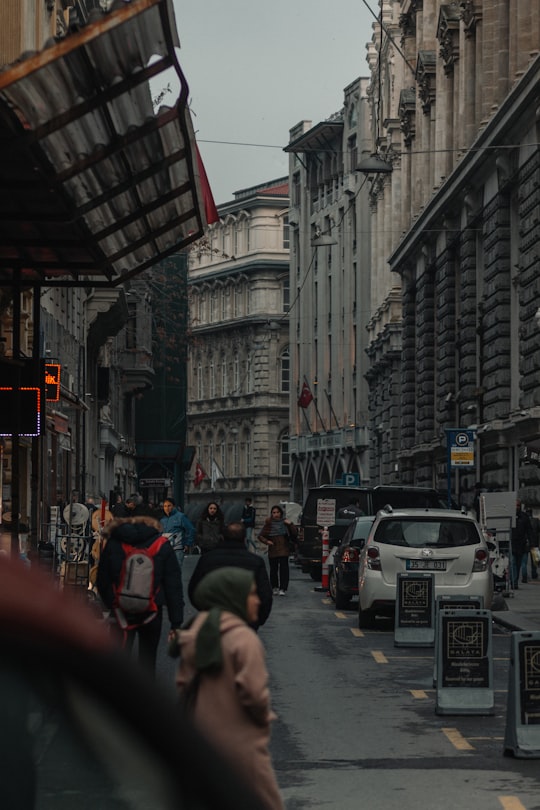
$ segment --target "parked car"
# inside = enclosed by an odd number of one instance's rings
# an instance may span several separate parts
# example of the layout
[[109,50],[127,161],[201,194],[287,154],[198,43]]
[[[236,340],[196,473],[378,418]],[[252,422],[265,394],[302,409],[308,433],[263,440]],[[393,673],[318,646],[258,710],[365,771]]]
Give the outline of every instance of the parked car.
[[337,609],[349,609],[352,598],[358,595],[358,568],[360,551],[365,543],[374,519],[372,516],[361,516],[354,519],[347,528],[340,544],[334,549],[329,565],[329,591]]
[[362,514],[373,516],[388,503],[394,508],[445,508],[448,502],[434,489],[410,486],[391,486],[383,485],[354,487],[335,485],[324,485],[310,489],[304,505],[301,517],[297,561],[304,573],[309,573],[313,580],[321,580],[322,566],[322,550],[321,527],[317,523],[317,504],[319,499],[335,501],[336,522],[329,526],[330,540],[330,548],[340,543],[354,513],[346,514],[348,505],[355,503]]
[[435,595],[460,595],[483,596],[485,609],[490,609],[493,595],[493,578],[490,565],[488,547],[476,520],[469,515],[454,510],[412,509],[394,510],[389,507],[378,512],[360,555],[359,574],[358,623],[360,628],[372,627],[378,615],[393,615],[396,601],[396,582],[398,573],[413,571],[428,571],[434,573]]

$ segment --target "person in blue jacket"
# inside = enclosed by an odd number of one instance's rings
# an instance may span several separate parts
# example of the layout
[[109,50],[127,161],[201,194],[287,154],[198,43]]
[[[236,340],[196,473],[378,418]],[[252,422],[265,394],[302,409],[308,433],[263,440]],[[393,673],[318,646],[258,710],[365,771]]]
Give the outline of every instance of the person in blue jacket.
[[181,568],[184,557],[185,547],[193,545],[195,536],[195,529],[192,523],[187,517],[176,505],[173,497],[167,497],[163,503],[163,513],[159,518],[164,534],[168,536]]

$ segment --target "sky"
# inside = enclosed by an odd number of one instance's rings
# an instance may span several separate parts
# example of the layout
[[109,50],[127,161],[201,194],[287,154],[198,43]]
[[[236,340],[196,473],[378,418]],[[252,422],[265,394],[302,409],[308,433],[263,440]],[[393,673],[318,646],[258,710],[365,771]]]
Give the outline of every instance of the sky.
[[342,108],[343,89],[358,77],[368,75],[366,44],[371,38],[374,19],[366,4],[377,14],[379,0],[212,0],[173,0],[181,47],[178,56],[190,90],[190,106],[197,139],[215,200],[218,205],[233,200],[235,191],[288,175],[288,155],[282,151],[289,141],[289,130],[302,120],[310,120],[314,126]]

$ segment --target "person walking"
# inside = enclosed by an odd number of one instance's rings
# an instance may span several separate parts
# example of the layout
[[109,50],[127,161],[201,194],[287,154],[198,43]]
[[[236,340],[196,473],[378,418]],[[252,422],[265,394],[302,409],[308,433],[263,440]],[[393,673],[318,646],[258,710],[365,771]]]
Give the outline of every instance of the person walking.
[[290,573],[289,569],[290,543],[297,538],[297,529],[291,521],[284,518],[283,508],[275,504],[271,509],[270,517],[266,519],[258,537],[259,541],[268,547],[268,553],[270,573],[270,580],[273,590],[273,594],[286,595],[288,589]]
[[168,536],[170,542],[174,550],[181,569],[182,569],[183,561],[186,547],[193,547],[195,536],[195,528],[189,519],[176,505],[175,500],[171,497],[166,497],[163,502],[163,508],[159,520],[164,534]]
[[245,504],[242,511],[241,520],[245,528],[246,538],[246,548],[249,550],[251,546],[254,552],[257,553],[257,546],[253,539],[253,534],[256,518],[256,510],[252,503],[251,497],[247,497],[245,500]]
[[254,573],[257,591],[260,602],[257,621],[250,625],[256,630],[265,623],[271,611],[273,599],[271,586],[265,562],[262,557],[247,550],[245,546],[246,529],[242,523],[232,522],[224,528],[222,538],[218,545],[200,557],[194,570],[188,585],[188,595],[191,602],[196,609],[201,609],[195,599],[195,593],[198,585],[208,572],[224,567],[239,567]]
[[538,552],[540,533],[540,520],[533,515],[532,509],[528,508],[525,511],[529,519],[531,530],[529,545],[529,553],[524,556],[521,569],[522,581],[527,583],[528,575],[528,561],[530,558],[531,568],[531,579],[538,579],[538,573],[536,559]]
[[224,517],[219,505],[215,502],[210,502],[197,522],[196,535],[196,542],[199,547],[202,555],[217,546],[221,538],[224,527]]
[[199,583],[194,594],[196,602],[202,609],[189,628],[177,631],[180,649],[180,662],[176,682],[185,705],[192,714],[194,723],[259,797],[267,810],[283,810],[283,804],[269,752],[270,724],[276,717],[271,708],[264,649],[257,635],[249,625],[257,621],[259,602],[253,573],[237,567],[223,567],[208,573]]
[[[518,589],[519,574],[522,569],[523,558],[527,557],[530,545],[533,541],[533,533],[531,524],[528,515],[521,509],[521,500],[516,500],[516,522],[511,534],[511,584],[514,589]],[[522,582],[528,582],[527,577],[522,578]]]
[[166,539],[154,556],[153,589],[157,609],[155,613],[127,615],[123,623],[114,612],[117,592],[122,579],[127,547],[134,547],[147,551],[162,534],[161,524],[153,518],[138,515],[138,517],[114,519],[103,528],[106,543],[100,555],[96,579],[96,588],[105,607],[111,611],[111,621],[115,630],[122,638],[125,649],[131,651],[136,636],[138,640],[139,662],[155,673],[157,651],[161,634],[164,603],[167,607],[171,631],[180,627],[183,621],[184,604],[181,571],[171,544]]

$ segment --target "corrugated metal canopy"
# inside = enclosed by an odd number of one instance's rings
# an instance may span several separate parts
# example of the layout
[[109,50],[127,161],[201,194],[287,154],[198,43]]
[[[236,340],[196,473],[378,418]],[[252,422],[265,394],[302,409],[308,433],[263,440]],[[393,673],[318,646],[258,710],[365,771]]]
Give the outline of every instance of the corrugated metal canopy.
[[[105,15],[98,12],[86,27],[0,72],[0,285],[25,284],[108,286],[120,283],[202,236],[205,223],[195,141],[188,105],[188,87],[173,50],[178,46],[174,16],[170,0],[131,0]],[[160,74],[173,67],[181,85],[175,107],[161,107],[155,112],[149,79],[159,94]]]

